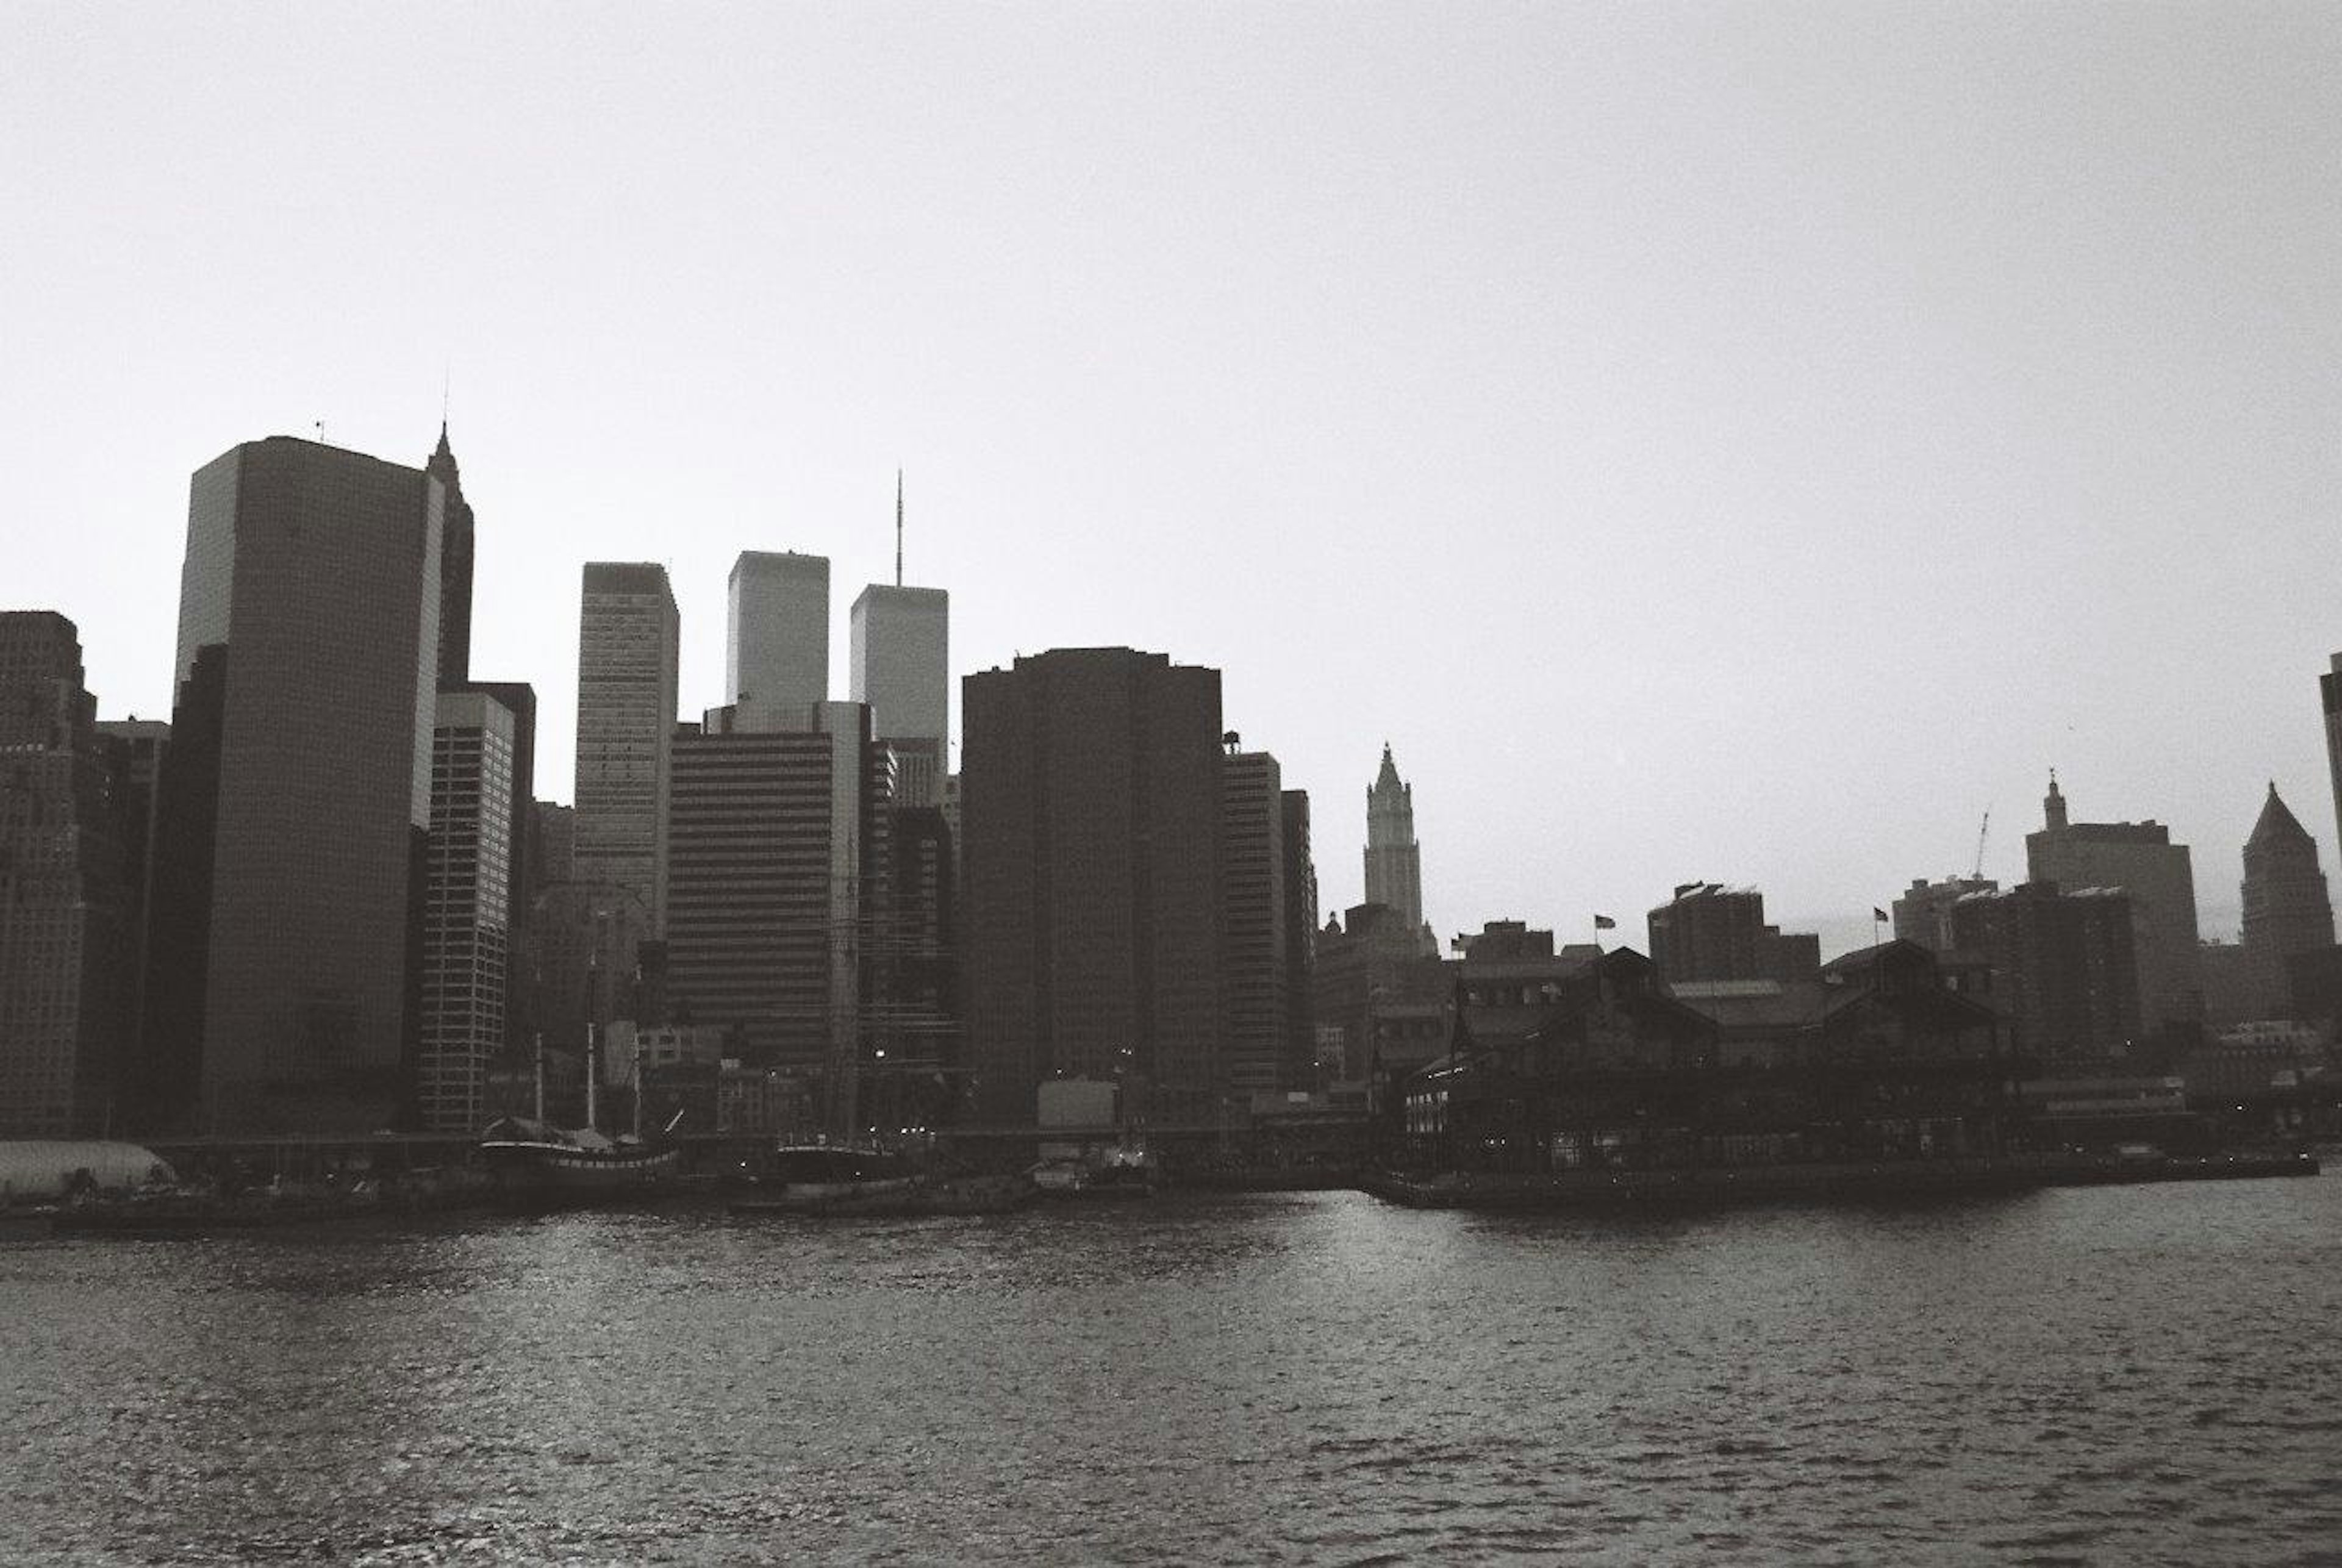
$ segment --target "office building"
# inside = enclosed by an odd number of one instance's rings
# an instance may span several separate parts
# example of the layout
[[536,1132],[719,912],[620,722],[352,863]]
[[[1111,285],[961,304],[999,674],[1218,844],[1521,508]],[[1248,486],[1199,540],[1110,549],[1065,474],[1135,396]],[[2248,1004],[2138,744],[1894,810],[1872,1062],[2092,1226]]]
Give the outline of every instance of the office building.
[[938,804],[948,760],[948,594],[941,589],[872,584],[856,596],[850,612],[850,697],[871,707],[876,734],[896,751],[901,804],[907,808]]
[[474,511],[463,495],[458,465],[451,449],[444,419],[437,444],[425,464],[425,473],[440,482],[443,492],[443,532],[440,567],[440,597],[437,679],[442,686],[458,689],[470,680],[470,650],[475,541]]
[[2254,1018],[2295,1017],[2287,975],[2288,960],[2296,954],[2334,946],[2336,924],[2315,842],[2290,812],[2271,781],[2259,817],[2243,850],[2242,941],[2249,978]]
[[1814,978],[1820,969],[1818,934],[1785,933],[1765,921],[1763,894],[1752,888],[1733,888],[1712,883],[1678,884],[1668,904],[1648,911],[1646,922],[1650,957],[1663,981],[1669,984],[1772,979],[1786,984]]
[[968,1020],[977,1110],[987,1120],[1031,1124],[1041,1082],[1064,1075],[1125,1082],[1124,1104],[1162,1122],[1214,1117],[1226,1096],[1220,971],[1221,716],[1219,672],[1126,648],[1055,650],[965,679],[960,806],[971,1005]]
[[123,810],[114,793],[119,774],[95,728],[95,700],[85,689],[77,630],[65,616],[47,611],[0,611],[0,1137],[52,1138],[98,1136],[113,1124],[116,1078],[134,1027],[132,887],[122,843]]
[[179,614],[174,743],[161,770],[145,1054],[163,1127],[238,1132],[371,1132],[409,1112],[419,1007],[420,926],[437,679],[444,487],[423,472],[313,442],[280,436],[237,446],[193,475]]
[[118,1087],[127,1093],[135,1078],[138,1031],[144,1013],[144,991],[150,958],[149,907],[153,891],[154,854],[158,822],[162,767],[170,746],[169,723],[132,717],[123,720],[98,720],[94,727],[107,758],[124,870],[129,895],[127,925],[130,952],[125,976],[129,1014],[117,1069]]
[[1276,1092],[1286,1086],[1291,1009],[1286,878],[1288,867],[1283,839],[1284,821],[1280,765],[1270,753],[1229,750],[1222,767],[1221,974],[1224,996],[1225,1064],[1228,1085],[1247,1104],[1255,1094]]
[[1367,838],[1364,856],[1365,903],[1381,904],[1394,911],[1410,932],[1416,933],[1418,950],[1426,956],[1436,956],[1439,944],[1423,918],[1419,847],[1415,832],[1410,785],[1403,782],[1396,768],[1391,747],[1386,741],[1377,777],[1367,792]]
[[2329,778],[2334,802],[2337,829],[2337,845],[2342,845],[2342,652],[2331,655],[2329,672],[2319,677],[2324,726],[2329,766]]
[[2067,804],[2053,774],[2045,803],[2045,827],[2027,836],[2027,878],[2069,889],[2118,888],[2127,894],[2133,921],[2140,1026],[2148,1033],[2192,1030],[2203,1017],[2202,988],[2198,968],[2198,933],[2189,851],[2170,842],[2168,828],[2157,822],[2096,824],[2070,822]]
[[583,573],[575,786],[573,866],[575,880],[626,887],[641,901],[654,935],[664,930],[666,822],[670,782],[668,738],[676,715],[679,624],[676,604],[665,568],[652,564],[587,563]]
[[1282,913],[1287,1014],[1283,1079],[1288,1089],[1316,1092],[1323,1088],[1316,1071],[1317,1042],[1314,1005],[1314,956],[1318,918],[1318,891],[1311,847],[1310,804],[1307,792],[1286,788],[1280,794],[1284,907]]
[[416,1093],[420,1125],[435,1132],[469,1133],[485,1124],[485,1079],[490,1064],[506,1046],[514,858],[512,846],[517,722],[512,711],[485,692],[442,692],[436,703],[422,975],[422,1013]]
[[1950,876],[1933,882],[1915,878],[1905,894],[1893,901],[1890,909],[1894,937],[1925,948],[1940,957],[1955,951],[1951,930],[1951,910],[1956,902],[1972,893],[1997,891],[1997,882],[1987,878]]
[[853,1120],[845,1097],[870,1047],[864,1013],[873,926],[887,902],[886,865],[891,825],[889,754],[869,735],[867,709],[854,704],[823,702],[807,713],[822,727],[786,731],[740,729],[736,707],[712,710],[700,725],[679,727],[673,739],[675,782],[669,823],[670,915],[666,951],[672,1005],[691,1023],[722,1026],[733,1046],[726,1054],[754,1065],[820,1074],[842,1124]]
[[2069,1076],[2128,1062],[2139,1052],[2141,1037],[2135,954],[2135,924],[2127,894],[2113,888],[2063,889],[2049,884],[2029,883],[2011,889],[1970,893],[1953,905],[1951,925],[1957,951],[1977,956],[1990,968],[1990,1004],[2002,1018],[2008,1049],[2047,1072]]
[[829,564],[826,558],[796,554],[748,551],[739,554],[727,581],[727,705],[736,710],[732,723],[738,731],[805,732],[812,726],[814,705],[828,700]]

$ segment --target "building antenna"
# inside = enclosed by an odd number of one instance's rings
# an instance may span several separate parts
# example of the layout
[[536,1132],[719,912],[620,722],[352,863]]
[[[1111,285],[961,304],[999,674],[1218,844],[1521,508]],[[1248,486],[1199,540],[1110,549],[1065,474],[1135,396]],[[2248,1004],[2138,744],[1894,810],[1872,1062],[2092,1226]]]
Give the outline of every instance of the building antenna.
[[452,374],[452,360],[443,361],[443,433],[448,422],[451,395]]
[[904,505],[903,470],[898,466],[896,525],[896,584],[899,589],[903,584],[903,547]]

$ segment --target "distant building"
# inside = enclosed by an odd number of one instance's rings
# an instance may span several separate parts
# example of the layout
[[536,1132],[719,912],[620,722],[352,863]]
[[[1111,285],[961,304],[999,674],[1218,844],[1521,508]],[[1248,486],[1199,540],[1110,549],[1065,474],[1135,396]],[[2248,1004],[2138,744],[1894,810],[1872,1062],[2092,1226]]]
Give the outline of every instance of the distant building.
[[1391,747],[1386,741],[1377,777],[1367,792],[1367,839],[1365,853],[1365,902],[1390,908],[1415,936],[1421,955],[1436,957],[1437,943],[1423,918],[1419,845],[1416,837],[1412,807],[1411,785],[1403,783],[1395,766]]
[[736,707],[736,727],[742,732],[806,732],[811,728],[814,706],[829,699],[829,564],[826,558],[798,554],[748,551],[738,555],[728,580],[727,705]]
[[531,944],[528,1004],[535,1036],[547,1048],[583,1062],[591,1037],[598,1047],[600,1033],[614,1021],[634,1022],[656,1010],[641,1005],[640,981],[644,951],[653,945],[647,908],[636,890],[613,884],[565,882],[549,884],[535,899],[530,922]]
[[1646,919],[1651,960],[1665,982],[1769,979],[1786,982],[1811,978],[1820,971],[1819,939],[1817,934],[1786,934],[1766,922],[1762,894],[1752,888],[1731,888],[1712,882],[1678,884],[1669,904],[1649,911]]
[[2077,824],[2069,822],[2067,804],[2053,775],[2045,802],[2045,828],[2027,836],[2028,879],[2069,889],[2117,888],[2128,896],[2134,929],[2139,1019],[2145,1031],[2192,1030],[2202,1018],[2202,984],[2197,969],[2198,932],[2188,848],[2170,843],[2168,828],[2158,823]]
[[670,788],[668,738],[676,716],[679,620],[666,569],[655,564],[587,563],[583,573],[575,786],[573,868],[575,880],[613,884],[630,890],[646,911],[653,935],[664,932],[666,856],[664,832]]
[[1592,944],[1556,946],[1553,931],[1531,928],[1519,920],[1486,922],[1481,932],[1459,938],[1460,956],[1446,967],[1460,988],[1466,1008],[1466,1017],[1472,1038],[1483,1048],[1517,1040],[1538,1026],[1565,983],[1601,957],[1600,950]]
[[934,1126],[956,1116],[965,1104],[967,1060],[961,1015],[962,976],[955,862],[948,826],[939,808],[897,808],[890,813],[888,887],[890,907],[884,912],[868,951],[872,979],[866,1014],[873,1059],[874,1124],[885,1127],[887,1110],[899,1114],[895,1125]]
[[193,475],[178,626],[174,743],[160,773],[145,1070],[162,1128],[274,1133],[373,1131],[409,1109],[419,1014],[419,951],[439,641],[445,487],[424,472],[302,439],[276,437],[237,446]]
[[485,692],[444,692],[438,696],[435,731],[426,907],[423,936],[422,1013],[417,1095],[420,1124],[429,1131],[474,1132],[488,1121],[487,1078],[491,1063],[505,1050],[513,898],[515,717],[507,707]]
[[2140,1041],[2133,918],[2127,894],[2110,889],[2062,890],[2051,884],[2029,883],[2012,889],[1967,894],[1953,906],[1953,934],[1957,950],[1982,959],[1990,966],[1992,1003],[2003,1020],[2009,1050],[2053,1072],[2066,1074],[2131,1058]]
[[51,611],[0,612],[0,1138],[73,1138],[103,1135],[113,1122],[117,1078],[135,1028],[133,884],[123,842],[125,813],[114,793],[123,775],[95,726],[95,700],[85,688],[81,647],[74,623]]
[[169,723],[134,718],[97,722],[94,726],[107,758],[123,865],[130,899],[127,914],[130,951],[125,978],[129,1013],[116,1068],[116,1088],[125,1125],[135,1117],[127,1097],[134,1086],[138,1064],[138,1034],[143,1025],[145,988],[150,958],[149,909],[153,894],[154,854],[159,819],[161,774],[170,742]]
[[1450,987],[1440,960],[1422,954],[1419,928],[1408,925],[1397,912],[1379,904],[1363,904],[1330,919],[1315,938],[1313,950],[1312,1007],[1322,1054],[1337,1035],[1340,1043],[1338,1083],[1367,1084],[1377,1070],[1376,1043],[1386,1033],[1379,1024],[1403,1004],[1425,1004],[1437,1027],[1418,1060],[1414,1056],[1422,1037],[1404,1032],[1394,1038],[1406,1041],[1382,1068],[1386,1074],[1403,1065],[1410,1069],[1439,1054]]
[[2235,942],[2205,941],[2198,944],[2197,967],[2204,1000],[2205,1021],[2208,1028],[2230,1025],[2266,1016],[2265,1003],[2247,951]]
[[2242,944],[2250,973],[2257,1018],[2293,1017],[2293,1005],[2287,980],[2287,961],[2295,954],[2335,945],[2335,924],[2325,877],[2319,869],[2317,844],[2284,804],[2272,781],[2260,814],[2244,849]]
[[1136,1114],[1162,1122],[1216,1117],[1227,1093],[1221,974],[1222,734],[1219,673],[1125,648],[1054,650],[964,680],[960,824],[967,919],[972,1063],[978,1110],[988,1120],[1029,1124],[1039,1083],[1061,1075],[1142,1081],[1146,1094],[1128,1097]]
[[1997,882],[1987,878],[1950,876],[1933,883],[1915,878],[1907,891],[1891,904],[1892,927],[1896,939],[1919,944],[1940,956],[1955,952],[1951,925],[1951,909],[1957,900],[1972,893],[1997,891]]
[[943,777],[948,767],[948,594],[941,589],[871,584],[857,596],[850,609],[850,698],[871,706],[876,734],[896,751],[899,804],[909,808],[939,804]]
[[536,800],[533,804],[534,850],[530,857],[531,881],[537,891],[552,884],[575,880],[575,825],[574,807]]

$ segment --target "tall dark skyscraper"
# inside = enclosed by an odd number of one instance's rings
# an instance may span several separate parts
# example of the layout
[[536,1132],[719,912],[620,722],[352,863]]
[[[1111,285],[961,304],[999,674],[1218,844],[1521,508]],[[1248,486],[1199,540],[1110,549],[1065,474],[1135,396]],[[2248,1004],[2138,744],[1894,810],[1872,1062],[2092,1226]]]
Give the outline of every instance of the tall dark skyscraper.
[[444,420],[437,444],[426,463],[425,472],[440,482],[445,493],[440,578],[441,589],[437,678],[443,688],[458,689],[470,680],[469,669],[475,536],[473,509],[462,494],[459,472]]
[[679,619],[666,569],[655,564],[587,563],[583,569],[575,790],[573,874],[580,881],[609,884],[631,891],[647,912],[655,936],[665,934],[666,829],[670,789],[670,733],[676,722],[678,683]]
[[2337,845],[2342,847],[2342,652],[2331,655],[2329,672],[2319,677],[2324,724],[2329,766],[2329,775],[2337,826]]
[[1283,888],[1287,1009],[1284,1081],[1287,1089],[1315,1089],[1316,1048],[1314,1000],[1314,953],[1318,916],[1318,893],[1310,843],[1310,802],[1306,791],[1286,789],[1280,793],[1281,847],[1285,861]]
[[2319,868],[2317,844],[2281,800],[2272,781],[2260,814],[2244,849],[2242,944],[2251,987],[2250,1003],[2254,1017],[2290,1016],[2293,1009],[2287,980],[2287,959],[2297,954],[2334,946],[2335,926],[2326,880]]
[[1157,1122],[1211,1117],[1226,1091],[1219,952],[1222,814],[1220,673],[1126,648],[1052,650],[964,680],[960,817],[971,1007],[969,1028],[977,1114],[988,1120],[1031,1124],[1038,1084],[1056,1074],[1124,1079]]
[[1365,902],[1393,908],[1410,932],[1419,933],[1418,948],[1426,954],[1436,955],[1438,943],[1425,924],[1422,907],[1419,846],[1415,834],[1411,786],[1402,781],[1396,768],[1391,747],[1386,743],[1378,775],[1367,793],[1367,838],[1365,852]]
[[1222,888],[1222,976],[1225,999],[1226,1069],[1231,1089],[1241,1097],[1285,1087],[1292,1004],[1285,881],[1290,868],[1283,841],[1285,823],[1279,764],[1271,753],[1231,751],[1223,758]]
[[[156,979],[147,1000],[156,1048],[164,1123],[230,1131],[358,1131],[382,1126],[411,1112],[411,1071],[418,1033],[422,900],[437,675],[444,486],[422,472],[308,441],[277,437],[237,446],[193,475],[178,629],[179,708],[157,811]],[[199,1005],[200,1034],[191,1040],[190,1002]]]
[[52,611],[0,612],[0,1137],[95,1136],[111,1121],[115,1076],[133,1026],[131,884],[120,839],[124,815],[112,794],[119,775],[94,726],[95,701],[85,688],[80,646],[75,624]]
[[437,698],[423,960],[417,1099],[421,1126],[436,1132],[475,1132],[487,1120],[485,1089],[489,1062],[505,1047],[513,900],[511,875],[515,716],[504,704],[482,691],[443,692]]

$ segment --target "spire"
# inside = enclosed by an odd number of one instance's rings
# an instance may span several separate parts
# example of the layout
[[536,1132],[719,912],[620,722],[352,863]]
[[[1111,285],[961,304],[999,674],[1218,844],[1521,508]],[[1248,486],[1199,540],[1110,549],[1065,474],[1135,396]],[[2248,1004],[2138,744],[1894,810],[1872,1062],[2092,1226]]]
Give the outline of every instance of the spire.
[[2246,844],[2247,852],[2254,852],[2283,844],[2297,844],[2309,841],[2309,836],[2279,796],[2272,780],[2262,809]]
[[904,514],[904,491],[903,470],[898,466],[896,518],[896,586],[902,587],[904,579],[903,553]]
[[2048,791],[2044,803],[2046,826],[2053,830],[2065,829],[2068,824],[2067,804],[2059,788],[2054,768],[2050,770]]

